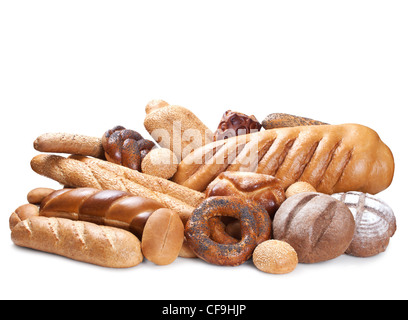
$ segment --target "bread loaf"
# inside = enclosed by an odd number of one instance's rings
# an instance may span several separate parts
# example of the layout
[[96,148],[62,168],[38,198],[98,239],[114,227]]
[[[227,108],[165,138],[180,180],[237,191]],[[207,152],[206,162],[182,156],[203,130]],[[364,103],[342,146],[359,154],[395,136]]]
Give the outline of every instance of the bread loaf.
[[147,175],[131,169],[103,160],[78,156],[72,156],[68,158],[55,155],[47,155],[41,154],[34,157],[31,162],[32,169],[39,174],[46,176],[59,182],[64,186],[96,188],[102,190],[118,190],[127,192],[133,195],[151,199],[160,202],[163,206],[173,210],[178,213],[184,222],[187,220],[198,203],[204,199],[204,194],[179,185],[171,181],[164,179]]
[[50,218],[38,216],[29,218],[17,224],[11,231],[11,239],[16,245],[59,255],[76,260],[94,264],[106,267],[119,268],[124,268],[136,266],[143,260],[139,239],[128,231],[112,227],[102,226],[87,222],[70,220],[61,218]]
[[104,152],[101,139],[96,137],[92,137],[84,135],[67,133],[46,133],[38,137],[37,137],[33,144],[35,149],[38,151],[43,152],[61,153],[76,154],[86,156],[90,156],[98,158],[104,159]]
[[24,204],[18,207],[11,215],[9,219],[9,227],[11,231],[19,222],[20,222],[31,217],[40,215],[39,214],[39,209],[37,205],[32,204],[28,203],[30,204]]
[[299,263],[316,263],[333,259],[341,255],[346,251],[352,240],[355,230],[355,222],[352,213],[345,204],[326,194],[304,192],[300,194],[293,195],[284,202],[278,210],[273,221],[273,239],[280,240],[288,243],[297,251]]
[[57,217],[92,222],[101,225],[105,225],[124,229],[133,233],[141,240],[144,227],[149,217],[157,210],[164,207],[162,204],[154,200],[149,199],[132,195],[123,191],[111,190],[103,190],[92,188],[82,188],[68,189],[69,188],[55,191],[48,196],[42,201],[38,215],[49,217]]
[[382,200],[369,194],[351,191],[344,193],[338,193],[331,195],[348,206],[354,217],[356,225],[356,230],[353,239],[345,254],[361,257],[368,257],[376,255],[383,252],[387,249],[390,239],[397,230],[396,218],[391,207]]
[[285,189],[296,181],[305,181],[311,184],[317,191],[328,194],[353,190],[375,194],[387,188],[392,182],[394,171],[394,161],[392,153],[373,129],[358,124],[303,126],[268,130],[214,142],[194,151],[180,163],[176,174],[173,178],[174,182],[202,192],[222,171],[240,171],[255,172],[274,176],[280,179]]
[[146,116],[144,122],[145,128],[161,147],[169,149],[174,152],[179,162],[185,157],[194,150],[212,141],[214,134],[195,114],[186,108],[174,105],[170,105],[163,101],[159,104],[156,100],[152,107],[150,103],[146,106]]
[[308,118],[304,117],[297,116],[284,113],[272,113],[267,116],[262,122],[262,127],[267,130],[276,128],[289,127],[301,126],[318,125],[326,125],[329,123],[326,123]]

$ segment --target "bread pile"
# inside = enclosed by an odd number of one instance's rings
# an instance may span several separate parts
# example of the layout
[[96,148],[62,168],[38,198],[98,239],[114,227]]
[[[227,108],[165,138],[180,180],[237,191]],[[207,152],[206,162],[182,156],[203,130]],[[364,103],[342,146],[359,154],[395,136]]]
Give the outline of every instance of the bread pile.
[[168,265],[180,257],[201,259],[208,263],[225,266],[237,266],[250,260],[262,272],[277,274],[292,272],[298,263],[316,263],[333,259],[343,254],[361,257],[369,257],[385,251],[396,229],[396,220],[392,209],[375,195],[391,185],[394,173],[394,159],[391,151],[374,130],[358,124],[333,125],[307,118],[280,113],[270,114],[260,123],[255,116],[229,110],[224,113],[216,130],[212,131],[192,112],[186,108],[169,104],[161,99],[147,103],[144,125],[150,136],[146,139],[136,131],[117,126],[103,133],[100,138],[68,133],[47,133],[34,140],[34,148],[41,153],[31,160],[32,171],[61,183],[60,190],[40,187],[28,192],[27,203],[20,206],[11,214],[9,221],[12,241],[17,245],[56,254],[80,261],[113,268],[133,267],[146,260],[158,265]]

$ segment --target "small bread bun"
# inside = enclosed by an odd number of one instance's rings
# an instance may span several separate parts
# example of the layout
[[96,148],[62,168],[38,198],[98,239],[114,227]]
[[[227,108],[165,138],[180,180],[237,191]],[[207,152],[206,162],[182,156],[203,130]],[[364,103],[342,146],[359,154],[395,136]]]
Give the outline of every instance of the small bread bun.
[[275,240],[267,240],[258,245],[255,249],[253,255],[253,262],[256,267],[260,270],[267,273],[276,274],[283,274],[292,272],[296,267],[298,263],[298,259],[296,251],[287,243],[283,241]]
[[150,151],[144,158],[142,162],[141,168],[143,173],[166,179],[170,179],[176,173],[178,165],[178,161],[176,156],[170,149],[162,148],[158,148]]
[[145,106],[145,110],[146,114],[152,113],[153,112],[159,109],[170,105],[166,102],[166,101],[158,99],[153,100],[149,101],[147,105]]
[[172,263],[178,256],[184,241],[184,226],[178,214],[170,209],[162,208],[155,211],[148,219],[144,228],[141,244],[143,254],[145,258],[157,265],[167,265]]
[[288,198],[296,194],[304,192],[316,192],[316,189],[310,184],[306,182],[302,181],[298,181],[288,187],[285,193],[287,199]]

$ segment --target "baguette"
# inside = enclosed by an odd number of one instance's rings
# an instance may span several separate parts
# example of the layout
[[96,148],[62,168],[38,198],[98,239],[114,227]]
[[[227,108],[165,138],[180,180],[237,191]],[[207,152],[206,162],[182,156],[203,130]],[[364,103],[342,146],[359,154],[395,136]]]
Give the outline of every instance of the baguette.
[[59,255],[72,259],[89,263],[105,267],[118,268],[126,268],[138,265],[143,259],[140,242],[137,237],[127,231],[112,227],[102,226],[87,222],[79,221],[73,221],[61,218],[50,218],[38,216],[26,219],[17,224],[11,231],[11,239],[16,245]]
[[39,216],[39,207],[36,205],[28,203],[29,204],[24,204],[18,207],[11,215],[9,219],[9,227],[11,231],[19,222],[20,222],[29,218],[33,216]]
[[31,161],[31,167],[37,173],[45,176],[57,181],[63,185],[73,187],[83,187],[94,188],[102,190],[118,190],[127,192],[133,195],[151,199],[159,202],[165,207],[173,210],[179,214],[181,219],[186,222],[199,202],[205,197],[204,194],[179,185],[171,181],[164,179],[147,175],[139,172],[107,161],[79,156],[72,156],[67,158],[56,155],[41,154],[34,157]]
[[62,153],[83,155],[84,156],[90,156],[102,159],[104,159],[105,155],[103,147],[101,138],[87,136],[83,135],[66,133],[46,133],[38,137],[37,137],[33,144],[35,150],[42,152]]
[[387,188],[392,182],[394,171],[394,159],[391,151],[381,140],[375,131],[367,127],[356,124],[336,125],[302,126],[297,127],[273,129],[227,139],[214,142],[196,150],[180,163],[176,175],[172,178],[175,182],[198,191],[202,191],[223,171],[245,171],[271,175],[281,180],[285,189],[297,181],[305,181],[312,185],[318,192],[330,194],[338,192],[346,192],[352,190],[375,194]]
[[317,125],[328,125],[328,123],[320,122],[322,121],[314,120],[309,118],[292,115],[284,113],[272,113],[267,116],[262,122],[262,127],[266,130],[277,128],[288,127],[302,126]]

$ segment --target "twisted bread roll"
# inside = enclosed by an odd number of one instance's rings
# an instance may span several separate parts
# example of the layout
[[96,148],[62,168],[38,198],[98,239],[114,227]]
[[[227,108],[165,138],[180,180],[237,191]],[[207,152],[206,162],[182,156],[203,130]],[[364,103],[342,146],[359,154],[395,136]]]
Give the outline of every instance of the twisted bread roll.
[[106,159],[111,162],[122,165],[129,168],[140,171],[141,169],[141,163],[146,154],[156,145],[152,141],[145,139],[136,131],[127,129],[122,126],[117,126],[105,132],[102,138],[102,144],[105,154]]
[[116,227],[127,230],[131,232],[141,239],[144,227],[151,214],[157,210],[164,207],[161,203],[150,199],[134,196],[126,192],[113,190],[103,190],[92,188],[78,188],[74,189],[64,189],[58,190],[52,193],[43,200],[40,207],[39,215],[49,217],[57,217],[92,222],[101,225]]
[[16,245],[56,254],[76,260],[112,268],[124,268],[136,266],[143,260],[140,243],[137,237],[127,231],[112,227],[102,226],[87,222],[79,221],[73,221],[61,218],[50,218],[39,216],[35,216],[20,222],[11,230],[11,239]]
[[223,171],[241,171],[254,172],[271,175],[281,180],[285,188],[297,181],[305,181],[311,184],[317,191],[328,194],[353,190],[375,194],[387,188],[392,182],[394,170],[394,160],[391,151],[381,140],[376,132],[369,128],[356,124],[305,126],[267,130],[255,133],[214,142],[196,150],[182,161],[172,181],[196,190],[202,191]]
[[179,214],[184,223],[191,215],[194,209],[204,198],[204,194],[176,184],[168,180],[143,174],[139,172],[107,161],[79,156],[73,156],[66,158],[55,155],[41,154],[34,157],[31,162],[32,169],[39,174],[46,176],[57,181],[66,186],[94,188],[104,190],[118,190],[128,192],[133,195],[151,199],[159,202],[165,207],[173,210]]
[[243,197],[254,201],[264,208],[269,214],[272,219],[276,211],[286,198],[284,190],[279,179],[269,175],[258,174],[250,172],[223,172],[214,180],[210,183],[206,189],[206,197],[217,196],[234,196]]

